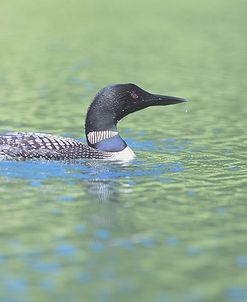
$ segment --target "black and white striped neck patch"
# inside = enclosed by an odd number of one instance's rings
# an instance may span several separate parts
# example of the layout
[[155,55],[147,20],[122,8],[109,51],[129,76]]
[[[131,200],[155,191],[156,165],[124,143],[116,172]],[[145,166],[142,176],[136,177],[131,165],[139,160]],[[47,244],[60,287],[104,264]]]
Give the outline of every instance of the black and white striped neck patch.
[[119,134],[118,133],[117,131],[113,131],[107,130],[105,131],[93,131],[88,133],[87,135],[88,141],[92,144],[94,144],[100,142],[102,140],[110,138],[115,136]]

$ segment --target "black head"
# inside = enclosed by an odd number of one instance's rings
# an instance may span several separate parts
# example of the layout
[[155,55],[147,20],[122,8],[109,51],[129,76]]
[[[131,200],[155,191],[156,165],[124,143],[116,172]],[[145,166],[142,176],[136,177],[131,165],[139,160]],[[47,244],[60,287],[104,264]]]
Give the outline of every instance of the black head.
[[175,104],[185,102],[185,99],[169,96],[159,95],[150,93],[142,89],[136,85],[131,83],[127,84],[117,84],[108,86],[104,88],[96,95],[89,108],[87,115],[86,123],[86,127],[88,131],[95,130],[95,125],[98,130],[110,129],[117,124],[117,122],[127,115],[131,113],[136,111],[141,110],[150,106],[162,106]]

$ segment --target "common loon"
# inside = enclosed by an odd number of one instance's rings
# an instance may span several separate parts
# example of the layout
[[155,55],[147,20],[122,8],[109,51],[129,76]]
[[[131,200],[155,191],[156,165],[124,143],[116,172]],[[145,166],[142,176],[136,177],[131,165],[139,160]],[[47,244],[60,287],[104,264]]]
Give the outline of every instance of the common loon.
[[41,133],[21,132],[0,133],[0,159],[10,159],[19,160],[34,159],[57,160],[90,159],[125,160],[132,160],[135,156],[134,152],[128,147],[126,143],[120,136],[117,130],[117,123],[124,117],[131,113],[151,106],[175,104],[185,102],[185,99],[175,97],[152,94],[142,89],[134,84],[120,84],[110,85],[100,90],[94,98],[88,109],[86,118],[85,129],[87,145],[73,139],[50,135]]

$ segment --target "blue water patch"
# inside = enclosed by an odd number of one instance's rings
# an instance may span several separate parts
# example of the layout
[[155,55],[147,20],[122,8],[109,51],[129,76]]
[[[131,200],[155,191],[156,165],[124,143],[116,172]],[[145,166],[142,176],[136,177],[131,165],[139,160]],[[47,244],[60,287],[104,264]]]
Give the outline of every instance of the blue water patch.
[[220,208],[216,208],[216,210],[215,210],[217,214],[221,215],[225,214],[225,208],[221,207]]
[[163,148],[166,153],[174,153],[183,151],[191,145],[191,141],[187,140],[179,140],[179,141],[175,138],[167,138],[162,141],[165,143]]
[[[183,151],[188,148],[191,144],[191,141],[187,140],[178,140],[175,138],[168,138],[156,141],[154,140],[142,140],[142,141],[131,138],[124,139],[130,147],[134,150],[139,151],[161,152],[161,151],[165,154],[170,153],[172,154]],[[144,137],[145,132],[139,132],[141,133],[137,133],[139,138]],[[127,132],[126,128],[124,132],[128,133],[128,130]]]
[[111,296],[111,291],[109,289],[102,287],[101,288],[97,288],[97,289],[94,295],[96,296],[94,297],[93,301],[98,302],[110,302],[112,301]]
[[236,287],[231,287],[227,289],[226,294],[226,298],[227,298],[233,301],[241,301],[246,302],[247,300],[247,287],[243,287],[235,286]]
[[22,244],[21,240],[17,239],[12,239],[8,240],[8,246],[14,249],[20,248]]
[[67,244],[63,244],[61,245],[57,245],[54,250],[56,254],[64,256],[72,256],[76,254],[77,253],[77,249],[73,245]]
[[157,302],[169,302],[173,300],[166,294],[164,293],[159,293],[154,301]]
[[98,237],[100,239],[104,240],[108,239],[110,235],[108,230],[104,229],[97,229],[95,233],[96,237]]
[[[124,140],[126,141],[126,142],[133,150],[146,151],[150,151],[155,150],[155,145],[153,141],[151,140],[139,141],[129,138]],[[158,148],[157,146],[156,151]]]
[[5,289],[10,292],[21,293],[23,293],[27,288],[27,283],[24,279],[18,278],[12,277],[14,278],[8,278],[5,282]]
[[31,263],[32,270],[38,272],[51,273],[60,274],[62,272],[61,267],[58,263],[52,262],[34,262],[36,263]]
[[162,169],[160,170],[164,172],[162,173],[174,173],[181,172],[185,169],[184,168],[181,162],[174,162],[176,163],[173,163],[159,164],[153,166],[157,168],[157,170]]
[[63,179],[67,181],[76,180],[91,180],[95,179],[114,180],[117,178],[128,178],[132,177],[131,181],[133,182],[133,177],[138,177],[142,176],[149,177],[157,177],[162,176],[163,180],[164,178],[163,174],[168,173],[176,173],[184,171],[184,168],[181,162],[164,163],[156,164],[158,163],[152,164],[150,163],[144,167],[143,168],[142,162],[135,161],[132,165],[124,166],[114,163],[108,163],[100,161],[81,161],[77,164],[49,161],[51,162],[33,161],[27,161],[23,162],[0,162],[0,176],[12,178],[20,178],[33,181],[29,184],[34,187],[40,186],[42,182],[51,177]]
[[39,181],[31,181],[30,184],[32,187],[38,187],[42,185],[43,184]]
[[240,168],[236,166],[231,166],[227,168],[228,170],[232,171],[236,171],[240,170]]
[[71,196],[60,196],[57,198],[61,201],[66,202],[70,202],[74,200],[75,199]]
[[162,177],[158,176],[160,177],[155,178],[157,177],[154,178],[157,179],[159,182],[164,183],[171,183],[172,181],[172,179],[167,177]]
[[61,209],[57,208],[53,208],[52,210],[51,208],[51,214],[56,216],[61,214]]
[[178,140],[175,138],[167,138],[163,140],[164,142],[169,143],[174,143]]
[[0,176],[5,176],[12,178],[18,178],[35,180],[35,184],[41,180],[45,180],[49,177],[53,176],[54,177],[60,177],[64,176],[64,170],[60,168],[62,167],[61,163],[37,161],[25,161],[21,162],[9,161],[4,161],[0,163]]
[[100,278],[103,280],[113,280],[114,278],[115,277],[116,277],[115,273],[110,269],[109,269],[102,271],[100,274]]
[[128,250],[132,250],[134,246],[132,241],[128,239],[122,239],[124,240],[120,240],[120,241],[117,246],[118,246],[124,249]]
[[165,240],[165,244],[169,246],[176,246],[178,244],[178,240],[176,236],[171,236],[169,237]]
[[86,228],[86,226],[82,224],[78,224],[76,225],[75,225],[74,229],[76,233],[81,234],[85,232]]
[[247,255],[239,255],[241,256],[237,256],[235,260],[237,266],[241,268],[247,268]]
[[119,285],[118,288],[121,293],[125,294],[129,294],[135,291],[135,287],[132,281],[127,279],[123,279],[125,280],[121,280]]
[[48,292],[54,289],[55,285],[55,281],[52,279],[44,279],[39,282],[39,286],[44,290]]
[[95,242],[91,242],[89,246],[89,249],[94,252],[102,252],[105,248],[105,246],[99,241],[93,241]]
[[147,247],[145,248],[150,248],[154,247],[155,243],[153,239],[148,237],[144,238],[142,238],[140,242],[142,246]]
[[197,194],[196,193],[194,190],[190,189],[186,191],[186,194],[191,197],[193,197]]
[[200,249],[197,247],[190,245],[189,244],[186,248],[186,253],[190,256],[196,256],[201,254],[201,249]]
[[0,253],[0,263],[5,261],[6,258],[5,255],[4,255]]
[[87,283],[91,281],[92,279],[92,278],[89,272],[85,271],[82,271],[78,273],[75,276],[75,281],[79,282],[80,283]]

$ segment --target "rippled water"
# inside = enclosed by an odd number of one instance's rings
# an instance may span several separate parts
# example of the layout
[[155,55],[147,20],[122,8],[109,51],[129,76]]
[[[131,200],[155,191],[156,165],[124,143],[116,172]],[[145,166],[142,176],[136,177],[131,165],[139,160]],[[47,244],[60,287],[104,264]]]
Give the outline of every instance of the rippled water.
[[81,138],[86,109],[91,99],[99,89],[110,83],[133,82],[150,91],[189,98],[191,102],[181,105],[148,109],[129,116],[119,126],[121,134],[138,155],[137,159],[128,165],[87,161],[71,164],[59,162],[0,162],[1,191],[0,282],[0,301],[142,301],[247,301],[247,277],[246,134],[247,125],[246,86],[246,1],[240,0],[198,2],[194,0],[182,1],[105,1],[43,1],[39,3],[28,0],[2,2],[0,12],[1,25],[0,72],[0,131],[36,131]]

